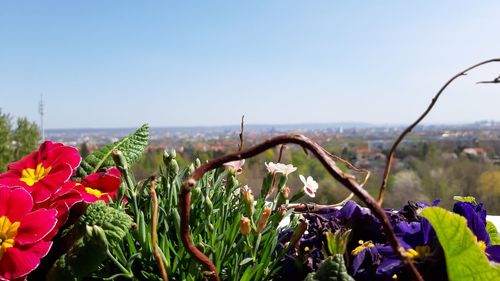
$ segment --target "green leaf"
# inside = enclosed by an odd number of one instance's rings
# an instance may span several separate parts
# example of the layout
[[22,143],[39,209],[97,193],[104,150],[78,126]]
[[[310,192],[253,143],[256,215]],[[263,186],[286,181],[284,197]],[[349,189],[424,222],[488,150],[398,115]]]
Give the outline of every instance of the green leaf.
[[330,256],[321,263],[318,269],[315,273],[311,273],[306,277],[305,281],[355,281],[347,272],[347,271],[342,254],[338,254],[333,256]]
[[489,221],[487,221],[486,227],[486,231],[488,232],[491,242],[494,245],[500,245],[500,238],[497,229],[493,223]]
[[94,173],[100,168],[104,168],[114,166],[114,163],[112,159],[112,151],[116,149],[120,150],[123,154],[128,164],[130,165],[140,158],[149,142],[149,124],[145,124],[132,134],[118,141],[98,149],[83,159],[77,170],[77,175],[80,177],[84,177],[89,174]]
[[428,207],[421,212],[421,216],[425,217],[431,224],[436,232],[437,236],[445,254],[448,275],[449,281],[488,280],[500,280],[500,267],[491,265],[484,253],[480,248],[477,242],[477,239],[468,227],[465,218],[438,207]]
[[475,205],[477,205],[477,203],[475,199],[475,197],[469,196],[461,197],[463,196],[455,196],[454,195],[453,200],[461,202],[471,203]]
[[241,266],[242,266],[254,260],[253,259],[252,257],[248,257],[250,258],[246,258],[242,260],[239,264]]

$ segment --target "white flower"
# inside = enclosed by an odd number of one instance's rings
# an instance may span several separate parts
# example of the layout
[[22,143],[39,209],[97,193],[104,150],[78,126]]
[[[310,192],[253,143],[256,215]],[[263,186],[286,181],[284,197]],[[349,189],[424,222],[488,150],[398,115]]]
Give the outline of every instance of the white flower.
[[243,158],[242,160],[238,160],[229,162],[228,163],[224,163],[223,166],[227,168],[231,171],[238,175],[242,173],[242,168],[245,162],[245,161]]
[[269,173],[273,174],[277,172],[278,170],[278,165],[276,163],[270,162],[269,163],[265,162],[265,165]]
[[318,187],[318,183],[310,176],[307,177],[307,181],[303,175],[299,175],[300,180],[302,181],[304,185],[303,189],[305,193],[309,196],[313,198],[315,197],[315,192],[317,191]]
[[277,172],[284,174],[286,176],[291,173],[297,170],[298,169],[291,164],[285,165],[286,164],[277,163],[276,165],[278,166],[278,170]]
[[281,163],[276,163],[270,162],[265,164],[269,173],[273,174],[277,173],[281,173],[285,175],[286,176],[291,173],[298,169],[297,168],[290,164],[286,165]]

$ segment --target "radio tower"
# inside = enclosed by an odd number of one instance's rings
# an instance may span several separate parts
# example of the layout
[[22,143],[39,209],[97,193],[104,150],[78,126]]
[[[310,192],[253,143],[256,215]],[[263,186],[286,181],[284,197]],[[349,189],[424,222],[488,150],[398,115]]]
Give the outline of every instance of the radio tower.
[[42,138],[42,143],[45,139],[44,124],[43,122],[44,112],[43,94],[41,94],[39,105],[40,123],[40,127]]

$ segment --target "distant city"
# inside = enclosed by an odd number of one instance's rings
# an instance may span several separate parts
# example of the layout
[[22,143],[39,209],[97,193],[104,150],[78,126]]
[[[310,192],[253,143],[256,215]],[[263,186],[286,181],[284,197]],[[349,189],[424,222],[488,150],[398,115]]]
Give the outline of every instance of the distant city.
[[[279,134],[290,133],[298,133],[303,134],[321,143],[332,139],[353,138],[364,140],[370,143],[377,143],[382,146],[390,145],[407,125],[375,125],[367,123],[361,123],[345,122],[347,123],[270,125],[260,125],[250,124],[244,126],[245,143],[251,144]],[[240,125],[233,125],[229,126],[197,127],[154,127],[150,128],[151,145],[157,147],[163,145],[167,147],[176,147],[186,142],[193,143],[207,142],[223,145],[233,145],[239,142]],[[494,121],[481,121],[468,124],[438,124],[420,125],[415,128],[411,134],[412,138],[422,139],[432,141],[446,140],[463,141],[468,142],[476,139],[489,140],[500,139],[500,122]],[[83,128],[81,129],[47,129],[45,133],[46,139],[76,146],[84,143],[88,143],[99,146],[113,142],[135,131],[138,128]]]

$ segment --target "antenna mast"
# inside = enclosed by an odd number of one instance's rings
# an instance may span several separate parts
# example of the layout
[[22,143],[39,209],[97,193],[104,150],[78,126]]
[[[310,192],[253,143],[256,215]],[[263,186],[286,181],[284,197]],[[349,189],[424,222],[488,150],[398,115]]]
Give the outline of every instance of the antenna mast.
[[45,139],[45,135],[43,119],[44,115],[44,107],[43,98],[43,94],[41,94],[40,99],[39,105],[40,123],[40,127],[42,138],[42,143]]

